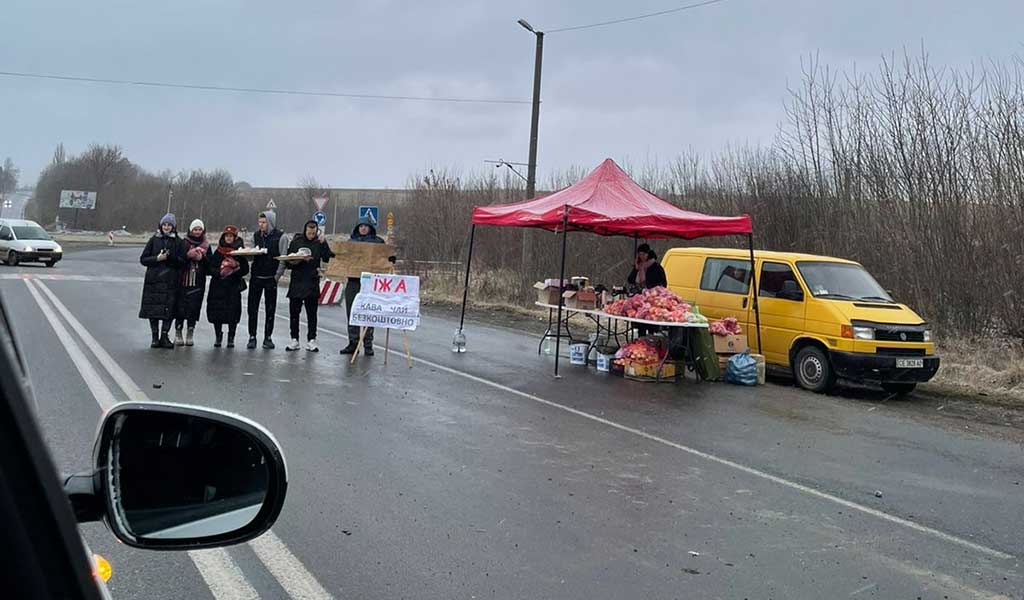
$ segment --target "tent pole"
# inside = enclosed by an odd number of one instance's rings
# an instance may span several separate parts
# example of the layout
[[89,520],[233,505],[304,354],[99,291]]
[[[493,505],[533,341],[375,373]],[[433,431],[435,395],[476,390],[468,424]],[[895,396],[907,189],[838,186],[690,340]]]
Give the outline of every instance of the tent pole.
[[468,297],[468,291],[470,272],[473,250],[475,231],[475,224],[472,224],[471,228],[465,278],[463,298],[461,311],[459,332],[463,332],[464,321]]
[[753,241],[752,232],[748,236],[748,240],[751,264],[751,284],[753,287],[753,308],[755,315],[755,320],[757,332],[757,346],[759,354],[763,354],[761,336],[761,329],[759,312],[758,289],[756,274],[756,266]]
[[565,268],[566,254],[568,214],[569,208],[566,204],[563,209],[562,233],[563,237],[562,242],[561,259],[558,312],[556,326],[555,369],[554,374],[556,378],[560,377],[558,372],[559,368],[560,346],[561,332],[565,285]]

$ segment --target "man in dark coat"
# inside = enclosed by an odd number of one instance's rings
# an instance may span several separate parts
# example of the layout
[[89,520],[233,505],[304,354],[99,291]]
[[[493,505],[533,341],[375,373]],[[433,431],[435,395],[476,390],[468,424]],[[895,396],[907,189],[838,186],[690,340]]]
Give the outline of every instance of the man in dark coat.
[[214,325],[215,333],[214,347],[221,347],[223,339],[223,325],[227,323],[228,329],[227,348],[234,348],[234,340],[237,326],[241,319],[242,311],[241,295],[245,287],[244,276],[250,272],[247,258],[231,256],[232,252],[243,247],[242,241],[238,236],[238,231],[236,227],[229,225],[223,231],[216,250],[210,249],[210,263],[211,279],[209,293],[207,300],[207,320]]
[[146,267],[139,317],[149,320],[152,337],[151,348],[173,349],[174,345],[168,336],[175,314],[175,306],[181,268],[184,262],[181,243],[176,231],[176,220],[173,214],[167,213],[160,221],[157,233],[149,239],[140,257],[141,264]]
[[[365,216],[359,219],[350,236],[350,242],[378,243],[382,244],[386,241],[378,236],[373,222],[369,217]],[[344,293],[346,308],[346,314],[349,321],[351,321],[351,310],[356,296],[361,290],[360,278],[348,277]],[[347,346],[339,352],[343,355],[349,355],[354,353],[359,345],[360,327],[351,325],[347,329],[349,342]],[[364,355],[373,357],[374,351],[373,346],[374,328],[367,328],[363,341],[364,345]],[[394,256],[388,259],[394,262]]]
[[247,349],[255,349],[257,345],[257,329],[261,296],[265,301],[265,320],[264,337],[262,345],[264,349],[273,349],[275,346],[271,338],[274,330],[278,290],[278,283],[285,270],[285,264],[275,258],[288,253],[289,240],[276,226],[276,213],[268,210],[258,214],[258,230],[254,233],[253,242],[255,248],[265,248],[268,253],[254,258],[252,265],[248,297],[248,329],[249,337]]
[[[174,342],[176,346],[194,346],[194,327],[200,318],[202,305],[206,289],[206,279],[208,275],[209,257],[209,244],[206,239],[205,225],[200,219],[196,219],[190,224],[189,233],[182,238],[182,251],[185,256],[185,263],[181,271],[181,278],[176,303],[175,338]],[[187,331],[183,340],[182,331],[187,322]]]
[[288,248],[288,254],[305,253],[306,259],[299,261],[290,261],[286,263],[291,272],[288,292],[291,341],[285,351],[295,351],[300,348],[299,337],[299,319],[304,306],[307,320],[307,351],[318,352],[317,337],[317,318],[320,289],[320,272],[321,262],[327,262],[334,256],[315,221],[306,221],[303,232],[295,235]]

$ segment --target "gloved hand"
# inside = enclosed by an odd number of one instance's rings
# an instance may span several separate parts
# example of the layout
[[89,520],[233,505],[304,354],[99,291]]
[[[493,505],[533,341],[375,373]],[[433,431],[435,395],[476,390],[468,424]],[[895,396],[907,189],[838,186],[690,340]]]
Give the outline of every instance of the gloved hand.
[[397,260],[395,256],[389,256],[387,260],[391,263],[394,264],[395,264]]

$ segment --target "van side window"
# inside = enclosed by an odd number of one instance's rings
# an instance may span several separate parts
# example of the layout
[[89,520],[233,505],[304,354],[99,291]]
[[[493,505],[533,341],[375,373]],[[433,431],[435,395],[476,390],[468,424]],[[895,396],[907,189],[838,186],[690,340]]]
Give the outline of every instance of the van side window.
[[746,295],[749,289],[750,273],[750,265],[749,261],[713,258],[708,258],[705,263],[700,285],[702,290]]
[[0,226],[0,239],[8,240],[12,240],[12,234],[11,229],[6,226]]
[[[793,271],[789,265],[783,263],[769,262],[763,262],[759,284],[759,296],[766,298],[778,298],[793,299],[793,294],[799,290],[802,294],[802,289]],[[785,289],[786,293],[782,293]]]

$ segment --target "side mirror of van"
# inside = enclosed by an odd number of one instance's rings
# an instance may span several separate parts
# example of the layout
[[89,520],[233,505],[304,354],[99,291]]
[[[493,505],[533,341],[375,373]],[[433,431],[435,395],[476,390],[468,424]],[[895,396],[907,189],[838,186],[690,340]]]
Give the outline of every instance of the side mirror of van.
[[783,283],[782,288],[777,295],[777,298],[794,301],[804,301],[804,294],[798,283],[792,280],[788,280]]
[[70,477],[65,488],[79,521],[103,520],[117,539],[132,547],[157,550],[201,549],[236,544],[258,537],[272,526],[282,510],[287,484],[286,463],[280,448],[270,433],[256,423],[228,413],[199,407],[151,402],[126,402],[109,409],[99,428],[94,449],[94,472]]

